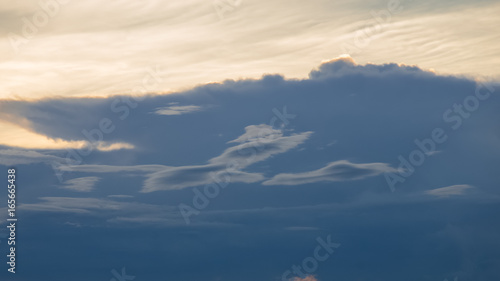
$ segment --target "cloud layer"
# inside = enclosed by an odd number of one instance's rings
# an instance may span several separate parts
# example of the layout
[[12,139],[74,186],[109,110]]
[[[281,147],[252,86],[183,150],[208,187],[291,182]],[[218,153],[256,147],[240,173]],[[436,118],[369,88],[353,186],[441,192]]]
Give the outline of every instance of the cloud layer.
[[[172,3],[156,0],[141,2],[123,0],[107,3],[91,0],[80,3],[73,1],[58,5],[47,15],[44,6],[33,0],[24,0],[0,6],[2,17],[0,44],[0,98],[32,98],[64,96],[107,96],[111,94],[137,93],[149,71],[159,68],[158,75],[162,80],[148,85],[147,92],[177,91],[194,85],[243,77],[258,78],[263,73],[281,73],[291,78],[304,78],[311,67],[324,59],[348,53],[362,63],[395,61],[418,65],[445,73],[498,76],[499,41],[496,28],[499,24],[498,14],[500,7],[497,1],[488,0],[476,1],[397,1],[397,8],[389,10],[387,0],[366,5],[365,1],[331,2],[320,0],[309,1],[307,7],[300,1],[245,1],[236,7],[228,4],[217,9],[213,1],[194,0]],[[37,26],[33,17],[42,11],[48,19]],[[463,22],[470,22],[466,27],[457,29]],[[89,23],[88,18],[96,19]],[[222,10],[223,20],[219,17]]]
[[[285,270],[299,265],[308,267],[319,237],[329,235],[344,246],[310,273],[318,280],[400,280],[410,272],[422,279],[442,280],[444,276],[460,276],[460,280],[494,280],[499,274],[499,228],[492,215],[499,212],[499,182],[500,148],[498,84],[486,84],[460,77],[439,75],[413,66],[394,64],[358,64],[346,57],[326,62],[314,69],[306,79],[288,79],[278,74],[266,75],[258,79],[229,80],[167,95],[121,96],[106,98],[65,98],[0,102],[0,118],[43,136],[68,142],[85,140],[84,129],[106,144],[125,143],[134,145],[128,149],[91,151],[66,147],[39,150],[29,146],[0,146],[0,164],[5,170],[15,168],[19,195],[18,207],[24,254],[35,258],[23,260],[23,270],[18,277],[24,280],[99,280],[124,266],[129,274],[145,280],[158,280],[168,266],[169,278],[176,280],[279,280]],[[200,107],[204,110],[173,115],[154,115],[158,108],[185,105]],[[393,193],[381,173],[390,172],[400,176],[411,172]],[[191,223],[186,226],[180,204],[192,208]],[[102,120],[115,128],[106,134],[100,127]],[[51,271],[54,259],[65,271]],[[57,241],[58,247],[46,241]]]
[[79,165],[75,166],[68,165],[59,167],[62,171],[104,173],[129,172],[136,173],[149,172],[142,188],[142,192],[150,192],[162,190],[173,190],[204,185],[216,182],[221,176],[226,177],[227,183],[231,182],[235,183],[239,182],[250,183],[261,181],[264,179],[263,175],[258,173],[247,173],[240,170],[252,165],[265,160],[273,156],[287,151],[303,143],[312,134],[309,132],[284,136],[282,131],[274,129],[268,125],[263,124],[261,125],[252,125],[245,128],[245,133],[229,143],[237,142],[238,144],[227,149],[220,155],[209,160],[209,163],[204,165],[197,165],[173,167],[156,165],[130,166]]

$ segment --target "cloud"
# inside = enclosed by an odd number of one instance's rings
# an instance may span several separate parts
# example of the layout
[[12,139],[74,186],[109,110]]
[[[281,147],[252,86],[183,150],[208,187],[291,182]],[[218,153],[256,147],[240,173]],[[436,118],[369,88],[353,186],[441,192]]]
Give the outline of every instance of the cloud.
[[80,177],[82,178],[77,178],[66,181],[61,187],[62,188],[71,190],[79,192],[88,192],[92,191],[95,185],[99,180],[101,178],[95,177]]
[[229,143],[237,142],[241,144],[226,149],[220,156],[210,159],[208,164],[204,165],[173,167],[166,168],[162,170],[149,175],[143,186],[142,192],[149,192],[161,190],[170,190],[198,186],[215,182],[223,175],[227,182],[234,182],[251,183],[264,180],[264,176],[258,173],[248,173],[241,170],[255,163],[263,161],[274,155],[280,154],[298,146],[306,140],[313,132],[307,132],[286,136],[279,130],[274,129],[268,125],[260,124],[262,125],[253,125],[245,127],[245,133]]
[[[28,150],[19,148],[10,148],[8,149],[0,149],[0,165],[9,166],[42,163],[53,166],[54,168],[69,171],[73,165],[78,161],[70,157],[63,157],[52,155],[46,152],[41,152],[32,150]],[[100,151],[108,151],[117,150],[121,149],[122,145],[120,144],[112,144],[111,147],[105,146],[98,150]],[[60,148],[57,148],[55,154],[61,154],[58,152]],[[126,143],[124,146],[128,148],[129,147]],[[91,164],[88,170],[91,170]]]
[[259,125],[253,125],[245,127],[245,133],[236,139],[228,143],[236,142],[241,144],[226,149],[221,155],[211,159],[209,162],[213,164],[225,164],[236,160],[241,167],[245,167],[257,162],[263,161],[276,154],[283,153],[298,146],[310,137],[313,132],[305,132],[298,134],[293,134],[289,136],[283,136],[283,131],[275,129],[268,125],[263,124]]
[[202,110],[202,106],[192,105],[182,105],[184,106],[178,105],[173,105],[169,106],[160,108],[157,108],[154,113],[158,114],[159,115],[178,115],[190,113]]
[[[257,265],[265,271],[245,278],[249,280],[277,278],[282,270],[264,266],[280,259],[284,269],[305,259],[314,249],[315,232],[330,233],[347,245],[361,245],[334,262],[338,266],[324,268],[318,278],[369,280],[369,272],[377,272],[380,281],[405,275],[404,271],[376,271],[386,265],[418,264],[430,268],[441,261],[455,259],[458,252],[476,264],[488,263],[490,256],[478,257],[474,250],[470,255],[460,249],[462,241],[474,243],[485,233],[499,234],[491,220],[481,220],[471,228],[469,221],[498,211],[498,184],[500,176],[490,171],[499,165],[498,99],[491,98],[474,111],[459,130],[453,130],[442,118],[443,112],[474,92],[476,83],[470,80],[409,70],[402,66],[366,68],[355,64],[351,70],[322,68],[317,79],[291,80],[270,75],[258,80],[239,80],[199,87],[179,94],[145,97],[123,123],[109,108],[114,99],[61,99],[49,101],[21,102],[24,109],[18,113],[46,112],[45,118],[28,117],[35,131],[69,140],[79,138],[82,129],[95,128],[100,118],[111,118],[117,130],[106,136],[106,141],[133,143],[138,148],[116,152],[97,152],[83,159],[85,164],[59,167],[68,178],[97,176],[110,185],[91,193],[72,193],[71,197],[61,197],[62,189],[52,188],[55,178],[44,165],[18,166],[23,182],[24,197],[18,211],[23,211],[26,224],[44,234],[33,238],[32,245],[42,247],[44,237],[52,236],[69,244],[76,236],[66,234],[72,231],[109,251],[114,258],[124,253],[113,253],[122,245],[133,257],[148,247],[153,255],[164,255],[160,249],[182,249],[175,258],[179,265],[198,268],[191,279],[217,278],[212,264],[220,264],[216,272],[223,272],[229,260],[243,250],[248,251],[247,260],[228,279],[238,279],[242,270],[254,272],[244,264]],[[391,194],[382,177],[374,176],[399,164],[398,155],[406,155],[416,148],[415,139],[429,138],[433,128],[443,128],[451,141],[436,146],[442,153],[427,159],[397,193]],[[459,212],[446,212],[454,201],[430,200],[423,190],[429,183],[448,182],[457,179],[457,174],[463,182],[482,186],[481,195],[463,197],[467,202]],[[184,104],[211,104],[213,109],[168,118],[150,113],[160,106],[177,101]],[[219,181],[232,183],[202,211],[193,201],[202,198],[205,188],[187,188]],[[161,275],[162,263],[152,258],[140,264],[145,270],[136,274],[152,280]],[[186,227],[177,206],[182,203],[196,208],[200,213]],[[418,254],[409,262],[375,254],[388,249],[396,254],[408,249]],[[457,237],[434,235],[451,220],[457,228]],[[261,187],[264,180],[286,185],[302,183],[292,188]],[[175,268],[171,275],[180,280],[186,279],[185,270]],[[192,255],[199,252],[201,246],[209,253],[193,263]],[[477,244],[496,251],[498,245],[491,246],[492,237]],[[36,151],[35,160],[45,154],[61,155],[60,151]],[[92,255],[92,250],[75,243],[86,257]],[[438,281],[442,273],[438,270],[425,273]],[[52,251],[48,245],[45,250],[53,261],[60,253]],[[245,240],[247,244],[234,247],[235,236]],[[82,225],[77,230],[62,224],[68,221]],[[100,259],[88,266],[96,269],[103,264]],[[362,272],[355,270],[359,263],[370,269]],[[207,258],[216,260],[208,266],[203,261]],[[496,276],[493,268],[486,275]],[[73,264],[79,259],[66,259]],[[374,250],[365,252],[365,245]],[[335,145],[325,145],[335,139]],[[334,180],[337,188],[330,188]],[[431,255],[431,260],[420,258]]]
[[[159,205],[137,202],[126,202],[122,200],[118,201],[107,199],[84,197],[41,197],[34,203],[23,203],[19,205],[19,209],[32,215],[36,215],[43,212],[54,213],[51,217],[55,217],[59,214],[76,214],[80,215],[74,218],[79,220],[71,223],[76,224],[82,227],[88,226],[90,222],[94,223],[98,222],[103,223],[112,223],[130,226],[131,223],[136,224],[177,225],[181,225],[184,221],[175,213],[176,209],[172,206],[168,206],[164,204]],[[121,199],[126,197],[112,197]],[[90,221],[88,219],[96,219]]]
[[[223,126],[229,117],[243,127],[262,123],[263,109],[273,105],[303,107],[306,99],[308,103],[313,103],[318,110],[324,110],[328,106],[339,114],[344,114],[348,108],[359,113],[361,104],[348,96],[366,92],[359,86],[369,83],[377,93],[371,93],[364,98],[372,103],[384,107],[376,102],[389,98],[396,100],[410,91],[416,91],[415,87],[408,87],[410,82],[417,84],[421,83],[434,88],[440,97],[436,102],[444,100],[442,90],[455,92],[460,88],[472,87],[473,81],[452,77],[439,76],[412,66],[393,64],[376,65],[372,64],[365,65],[355,64],[352,59],[343,57],[324,62],[316,69],[310,72],[309,79],[297,80],[287,80],[282,77],[268,75],[259,80],[250,80],[246,79],[234,81],[228,80],[220,84],[211,84],[194,88],[190,90],[168,95],[152,96],[142,99],[140,105],[129,96],[118,96],[110,98],[46,99],[35,101],[23,101],[5,100],[0,102],[0,118],[11,123],[21,119],[14,132],[10,127],[3,132],[9,132],[3,138],[0,134],[0,144],[30,149],[50,149],[83,148],[89,144],[82,132],[97,128],[103,118],[111,119],[116,127],[112,134],[104,134],[105,141],[97,144],[96,150],[108,151],[133,148],[143,140],[143,134],[152,134],[148,129],[150,125],[159,130],[160,125],[168,127],[172,130],[177,130],[181,123],[208,117],[212,118],[217,116],[219,125]],[[168,114],[179,113],[178,121],[165,124],[163,119],[145,115],[159,110],[157,104],[167,104]],[[189,110],[202,106],[193,104],[213,104],[218,109],[209,111],[198,110],[199,114],[181,114],[187,112],[176,108],[187,103]],[[431,97],[430,91],[411,96],[408,101],[419,97],[423,99]],[[318,104],[305,96],[303,90],[320,99],[324,104]],[[132,134],[130,130],[118,129],[124,125],[124,121],[129,126],[133,126],[137,133]],[[242,108],[245,102],[249,102],[258,110],[253,113],[250,108]],[[134,116],[135,123],[122,119],[123,116]],[[368,112],[380,118],[374,106]],[[401,106],[391,109],[397,111],[408,103],[401,101]],[[163,136],[161,138],[170,138],[169,142],[176,141],[173,136]],[[259,128],[249,128],[248,135]],[[261,117],[253,119],[251,115],[256,113]],[[304,108],[306,116],[310,114],[309,109]],[[242,118],[237,118],[238,114],[243,114]],[[206,127],[214,125],[205,123]],[[24,129],[24,133],[16,129]],[[147,119],[148,124],[142,123]],[[271,131],[270,134],[280,133]]]
[[113,198],[132,198],[135,196],[127,195],[109,195],[106,197]]
[[92,210],[114,210],[121,209],[123,206],[118,203],[108,200],[93,198],[84,198],[62,197],[41,197],[42,202],[38,203],[28,203],[20,204],[19,207],[21,210],[41,212],[52,212],[75,213],[91,213]]
[[245,133],[234,140],[227,142],[230,143],[242,143],[254,141],[261,141],[267,139],[271,139],[281,137],[284,133],[278,129],[274,129],[270,126],[265,124],[261,124],[259,125],[252,125],[245,127]]
[[2,149],[0,152],[0,165],[9,166],[25,164],[42,163],[49,163],[54,161],[57,162],[61,162],[65,159],[59,157],[45,154],[39,152],[26,150],[16,149]]
[[[22,97],[27,98],[68,95],[79,96],[107,95],[133,92],[142,82],[147,67],[158,65],[165,67],[164,81],[150,90],[156,92],[184,89],[193,85],[242,77],[258,78],[262,73],[282,73],[291,78],[303,78],[314,63],[349,51],[361,63],[391,61],[395,59],[448,73],[469,72],[482,75],[498,75],[498,50],[499,40],[495,27],[499,25],[498,12],[500,8],[498,1],[481,1],[480,5],[472,1],[420,1],[406,5],[402,4],[403,12],[380,18],[374,17],[373,13],[386,12],[387,1],[367,5],[361,0],[326,3],[322,0],[309,1],[307,7],[300,1],[248,1],[233,9],[226,8],[225,20],[221,21],[213,5],[201,0],[167,4],[163,1],[153,0],[146,2],[125,1],[103,3],[96,0],[89,0],[82,3],[60,5],[58,13],[25,44],[21,44],[16,55],[9,36],[13,33],[23,37],[23,16],[29,19],[42,10],[37,1],[23,1],[24,5],[10,4],[2,8],[0,23],[0,53],[6,58],[0,62],[0,98]],[[463,21],[471,23],[465,29],[456,29]],[[343,50],[343,44],[355,46],[352,51]],[[98,19],[93,23],[84,23],[89,16]],[[80,50],[79,56],[74,56],[74,49]],[[440,26],[440,32],[433,31],[435,26]]]
[[352,163],[346,160],[342,160],[338,161],[332,162],[326,166],[317,170],[294,174],[288,173],[281,173],[262,183],[265,185],[297,185],[320,182],[328,182],[343,181],[358,180],[379,175],[388,172],[395,172],[397,169],[391,168],[388,164],[382,163],[372,163],[360,164]]
[[[110,151],[128,149],[134,149],[134,145],[126,143],[120,142],[116,143],[98,142],[96,143],[98,144],[93,144],[96,149],[100,151]],[[90,145],[88,142],[87,145]]]
[[426,191],[426,193],[432,196],[439,197],[448,197],[458,195],[462,195],[469,189],[474,188],[474,186],[468,185],[452,185],[454,186],[449,186]]
[[162,190],[173,190],[204,185],[217,182],[217,179],[221,174],[228,179],[225,180],[235,183],[237,182],[246,183],[251,183],[264,180],[263,175],[256,173],[248,173],[240,171],[236,171],[227,172],[224,165],[203,165],[201,166],[190,166],[170,168],[148,175],[143,185],[142,192],[150,192]]
[[431,77],[436,75],[433,73],[424,71],[416,66],[400,65],[393,63],[379,65],[375,64],[358,65],[351,56],[341,57],[323,62],[316,71],[315,69],[309,73],[309,79],[322,79],[356,75],[362,75],[370,77],[393,75],[397,76],[406,74],[415,75],[413,74],[423,75]]
[[121,172],[132,174],[142,174],[146,172],[155,172],[163,170],[169,167],[168,166],[160,165],[143,165],[123,166],[103,165],[99,165],[84,164],[80,165],[62,165],[57,168],[62,171],[75,172],[98,173],[123,173]]
[[201,165],[176,166],[154,165],[119,166],[101,165],[63,165],[58,167],[61,171],[103,173],[116,173],[125,172],[138,175],[148,173],[141,192],[150,192],[162,190],[173,190],[213,183],[223,177],[228,181],[233,182],[250,183],[262,181],[266,178],[261,173],[249,173],[241,170],[245,168],[296,147],[306,141],[313,132],[306,132],[285,136],[281,130],[273,129],[270,125],[260,124],[245,127],[245,133],[227,143],[239,143],[228,148],[220,155],[210,159],[207,164]]
[[24,203],[19,205],[20,209],[28,211],[45,212],[79,213],[92,214],[98,214],[104,216],[111,216],[115,214],[115,212],[122,215],[127,214],[153,214],[167,209],[171,210],[171,207],[164,207],[157,205],[148,204],[133,202],[124,202],[107,199],[84,197],[41,197],[39,203]]
[[[264,181],[263,185],[301,185],[309,183],[347,182],[376,176],[398,164],[397,155],[406,152],[415,137],[428,134],[430,128],[449,126],[441,117],[444,111],[460,100],[474,93],[476,82],[464,78],[438,75],[415,67],[395,64],[359,65],[347,56],[322,63],[311,72],[309,80],[288,80],[278,75],[268,75],[257,80],[245,79],[201,86],[177,94],[145,96],[138,107],[127,107],[131,119],[121,120],[121,114],[113,111],[113,104],[118,101],[120,107],[132,104],[133,98],[124,95],[111,98],[47,99],[36,101],[6,101],[1,103],[2,118],[23,120],[23,125],[40,134],[69,141],[82,139],[82,130],[94,129],[102,118],[109,118],[116,127],[91,157],[82,157],[83,165],[74,165],[73,161],[58,156],[60,151],[38,151],[26,158],[28,152],[18,149],[18,160],[14,155],[1,159],[6,163],[40,163],[57,164],[55,168],[65,173],[115,173],[121,176],[138,176],[144,178],[141,191],[145,193],[162,190],[176,190],[209,184],[221,178],[236,183],[256,183]],[[171,109],[182,105],[211,104],[217,110],[201,110],[196,114],[181,114],[168,121],[154,113],[160,103]],[[474,129],[489,131],[490,123],[483,123]],[[305,172],[298,172],[304,160],[311,164]],[[346,159],[363,159],[366,163],[351,163]],[[134,148],[112,153],[122,147],[131,148],[126,144],[134,144]],[[303,151],[287,152],[302,145]],[[335,145],[325,145],[326,140],[335,140]],[[485,110],[477,114],[491,114]],[[227,168],[232,163],[238,167]],[[323,150],[314,149],[320,146]]]
[[68,225],[74,227],[80,228],[81,226],[82,228],[82,225],[78,223],[70,222],[66,222],[63,224]]

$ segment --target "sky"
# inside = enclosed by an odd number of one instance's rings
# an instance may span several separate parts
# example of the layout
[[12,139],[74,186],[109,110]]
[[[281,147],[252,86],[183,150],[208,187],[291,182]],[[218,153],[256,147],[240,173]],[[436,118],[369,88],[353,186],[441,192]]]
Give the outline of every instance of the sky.
[[500,99],[499,3],[495,1],[330,1],[190,0],[173,2],[147,0],[127,1],[25,0],[0,4],[0,169],[7,179],[10,169],[16,169],[16,274],[7,271],[8,235],[7,187],[0,195],[0,245],[0,280],[29,281],[150,280],[383,281],[497,280],[500,276],[500,229],[496,215],[500,209],[499,175],[500,155]]
[[360,63],[382,63],[393,62],[419,66],[425,69],[433,69],[439,73],[498,78],[500,36],[498,32],[500,5],[497,1],[396,1],[337,1],[315,0],[306,2],[285,0],[267,1],[226,0],[206,1],[198,0],[176,1],[145,0],[137,1],[124,0],[102,1],[45,0],[41,1],[22,0],[1,4],[0,69],[0,97],[30,99],[51,96],[103,96],[132,93],[148,69],[159,67],[164,80],[147,91],[154,92],[170,92],[190,88],[195,85],[241,78],[258,78],[264,73],[279,73],[291,78],[305,78],[310,70],[323,61],[347,54]]

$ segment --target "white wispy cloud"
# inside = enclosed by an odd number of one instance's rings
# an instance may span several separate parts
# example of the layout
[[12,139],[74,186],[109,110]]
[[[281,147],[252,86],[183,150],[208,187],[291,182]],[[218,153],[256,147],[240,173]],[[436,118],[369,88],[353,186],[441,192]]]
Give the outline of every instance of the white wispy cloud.
[[101,178],[95,177],[80,177],[82,178],[77,178],[69,180],[68,180],[61,186],[60,187],[64,189],[67,189],[79,192],[88,192],[92,191],[95,185],[100,179]]
[[437,197],[448,197],[458,195],[462,195],[469,189],[474,188],[474,186],[468,185],[451,185],[453,186],[449,186],[426,191],[427,194]]
[[132,198],[135,196],[129,195],[109,195],[106,197],[113,198]]
[[96,165],[86,164],[88,165],[82,164],[84,165],[63,165],[58,167],[59,170],[71,172],[73,171],[76,172],[99,173],[117,173],[124,172],[132,174],[137,173],[150,173],[160,171],[170,167],[169,166],[159,165],[140,165],[124,166],[102,165]]
[[262,183],[265,185],[298,185],[319,182],[331,182],[338,181],[359,180],[364,178],[376,176],[388,172],[395,172],[395,169],[384,163],[368,163],[360,164],[352,163],[346,160],[342,160],[329,163],[324,167],[317,170],[299,173],[281,173]]
[[[36,213],[45,212],[59,214],[71,213],[86,216],[98,218],[103,222],[117,223],[130,225],[130,223],[139,224],[160,224],[164,225],[181,224],[183,223],[182,219],[175,213],[176,209],[172,206],[148,204],[146,203],[117,201],[109,199],[83,197],[42,197],[35,203],[24,203],[19,205],[19,209],[24,211]],[[72,222],[69,224],[80,227],[86,225],[83,219],[82,221]]]
[[172,105],[167,107],[157,108],[155,111],[156,114],[161,115],[180,115],[188,113],[190,113],[202,110],[202,106],[192,105]]
[[[308,139],[312,132],[306,132],[285,136],[281,130],[274,129],[268,125],[263,124],[259,125],[250,125],[245,128],[245,133],[229,143],[238,143],[238,144],[228,148],[220,155],[208,160],[208,164],[200,165],[176,166],[152,165],[120,166],[98,165],[68,165],[59,167],[62,171],[105,173],[126,172],[134,174],[145,174],[146,178],[141,192],[150,192],[162,190],[171,190],[180,189],[208,184],[213,182],[222,175],[229,178],[230,182],[235,182],[250,183],[262,181],[266,178],[260,173],[249,173],[241,170],[253,164],[266,160],[272,156],[286,152],[298,146]],[[234,163],[234,167],[229,171],[227,166]]]
[[76,197],[41,197],[39,203],[28,203],[20,204],[19,206],[22,210],[52,212],[63,212],[97,214],[103,211],[109,211],[107,212],[115,211],[124,215],[124,211],[128,211],[131,213],[135,212],[138,214],[145,212],[149,213],[160,210],[160,206],[150,204],[146,204],[134,202],[121,202],[108,199],[92,198],[88,197],[84,198]]
[[2,165],[9,166],[23,164],[43,163],[58,162],[63,162],[64,160],[63,158],[55,156],[45,154],[35,151],[31,151],[19,149],[4,149],[0,151],[0,164]]

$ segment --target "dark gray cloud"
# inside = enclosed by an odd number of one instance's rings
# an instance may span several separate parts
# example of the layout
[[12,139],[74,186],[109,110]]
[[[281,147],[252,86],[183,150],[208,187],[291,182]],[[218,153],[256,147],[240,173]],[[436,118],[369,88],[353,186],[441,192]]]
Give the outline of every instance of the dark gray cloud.
[[[86,140],[82,130],[96,133],[102,118],[108,118],[116,128],[112,133],[102,133],[103,142],[130,143],[134,148],[120,151],[93,151],[86,156],[77,150],[39,150],[1,147],[0,164],[4,169],[13,165],[18,171],[19,213],[23,220],[19,230],[23,235],[23,254],[34,258],[22,260],[25,270],[18,278],[57,280],[97,280],[110,277],[110,270],[124,267],[138,279],[157,280],[168,267],[169,278],[177,280],[276,280],[289,268],[302,262],[314,249],[317,237],[330,236],[343,246],[313,273],[318,280],[402,280],[410,274],[419,280],[442,280],[456,276],[461,280],[496,280],[499,275],[499,228],[493,215],[498,213],[500,175],[495,170],[500,165],[498,85],[494,85],[490,97],[480,101],[476,109],[470,110],[479,82],[458,77],[437,75],[414,67],[398,65],[356,65],[345,59],[322,64],[306,79],[286,79],[279,75],[268,75],[256,80],[246,79],[202,86],[170,95],[150,95],[139,101],[125,95],[109,98],[49,99],[34,101],[1,101],[0,108],[9,121],[20,119],[24,125],[41,134],[64,140]],[[447,137],[445,142],[435,144],[436,153],[423,151],[425,161],[392,193],[381,173],[407,171],[398,156],[410,161],[413,150],[428,150],[435,128],[440,128]],[[187,226],[177,206],[191,203],[207,183],[213,182],[231,176],[227,184]],[[159,115],[151,113],[170,104],[199,106],[205,109],[178,115]],[[87,193],[61,188],[65,184],[75,187],[82,183]],[[51,271],[54,260],[69,273]],[[489,88],[483,87],[479,93],[485,95]],[[75,154],[81,157],[80,163],[75,163]],[[454,110],[461,107],[466,115]],[[449,120],[443,117],[450,109]],[[55,175],[61,171],[62,181]]]

